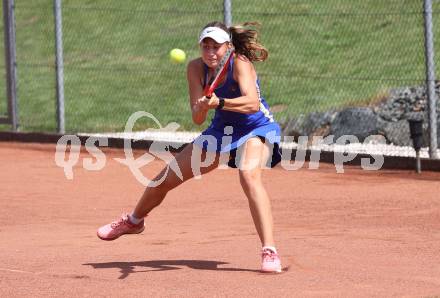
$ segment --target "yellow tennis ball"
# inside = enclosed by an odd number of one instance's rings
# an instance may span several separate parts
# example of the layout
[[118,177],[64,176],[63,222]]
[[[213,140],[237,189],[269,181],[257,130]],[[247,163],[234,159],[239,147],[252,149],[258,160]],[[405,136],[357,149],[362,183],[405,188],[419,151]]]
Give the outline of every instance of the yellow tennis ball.
[[184,51],[180,49],[175,48],[170,51],[170,58],[173,63],[183,63],[186,59],[186,55]]

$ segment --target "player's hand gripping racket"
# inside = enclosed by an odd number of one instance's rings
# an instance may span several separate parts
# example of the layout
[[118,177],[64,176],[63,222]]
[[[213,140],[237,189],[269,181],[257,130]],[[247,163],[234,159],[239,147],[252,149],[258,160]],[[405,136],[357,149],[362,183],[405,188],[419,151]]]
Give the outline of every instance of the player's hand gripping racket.
[[219,84],[225,76],[226,76],[230,61],[233,55],[234,50],[233,48],[229,48],[219,63],[215,70],[214,75],[206,86],[204,90],[204,96],[207,98],[211,98],[212,95],[214,91]]

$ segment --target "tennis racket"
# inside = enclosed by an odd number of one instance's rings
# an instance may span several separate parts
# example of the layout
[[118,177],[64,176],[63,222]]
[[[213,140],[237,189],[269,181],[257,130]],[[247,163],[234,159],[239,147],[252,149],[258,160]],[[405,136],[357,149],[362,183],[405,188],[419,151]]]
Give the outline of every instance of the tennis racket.
[[219,63],[215,70],[214,75],[206,86],[204,90],[204,96],[207,98],[211,98],[214,91],[225,76],[227,73],[230,61],[233,55],[234,50],[233,48],[229,48]]

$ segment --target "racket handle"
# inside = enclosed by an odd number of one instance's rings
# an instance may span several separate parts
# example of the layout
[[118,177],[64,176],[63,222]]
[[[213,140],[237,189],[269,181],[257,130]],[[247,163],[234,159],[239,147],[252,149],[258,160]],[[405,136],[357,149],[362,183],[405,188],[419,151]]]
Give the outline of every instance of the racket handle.
[[212,89],[208,86],[207,86],[204,91],[204,95],[205,97],[210,99],[212,96],[213,91],[209,89]]

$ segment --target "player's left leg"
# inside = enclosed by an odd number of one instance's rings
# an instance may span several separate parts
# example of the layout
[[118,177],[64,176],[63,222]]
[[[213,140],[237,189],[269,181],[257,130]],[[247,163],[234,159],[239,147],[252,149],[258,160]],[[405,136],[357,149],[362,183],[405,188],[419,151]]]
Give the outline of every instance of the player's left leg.
[[263,259],[262,270],[272,272],[281,272],[281,265],[275,248],[275,244],[273,234],[273,221],[270,200],[262,182],[261,176],[262,172],[262,165],[266,164],[267,159],[269,155],[269,148],[258,138],[252,138],[247,141],[243,150],[240,162],[239,171],[240,182],[245,193],[248,199],[250,209],[252,217],[263,247]]

